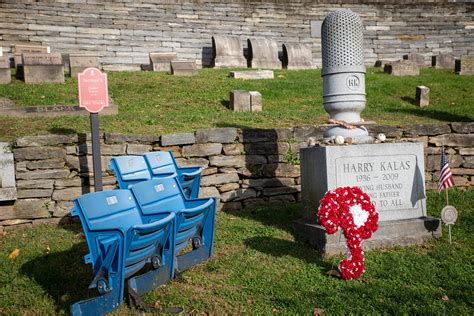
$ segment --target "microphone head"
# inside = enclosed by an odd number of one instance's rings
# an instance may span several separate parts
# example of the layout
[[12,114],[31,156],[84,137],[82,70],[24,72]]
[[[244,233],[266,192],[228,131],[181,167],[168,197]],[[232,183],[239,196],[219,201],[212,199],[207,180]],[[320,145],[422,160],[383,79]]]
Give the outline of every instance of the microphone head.
[[348,9],[341,9],[329,13],[324,20],[322,26],[322,75],[338,72],[365,72],[363,45],[363,26],[359,15]]

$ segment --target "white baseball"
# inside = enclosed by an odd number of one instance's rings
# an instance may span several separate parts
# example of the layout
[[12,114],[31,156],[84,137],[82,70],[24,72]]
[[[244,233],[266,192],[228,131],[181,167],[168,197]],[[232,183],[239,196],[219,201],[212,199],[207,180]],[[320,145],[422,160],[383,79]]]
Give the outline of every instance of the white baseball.
[[338,135],[335,139],[335,143],[338,144],[344,144],[345,139],[344,138],[344,137],[339,135],[339,137]]
[[382,142],[384,142],[386,139],[386,135],[382,133],[381,133],[377,135],[377,139],[381,141]]

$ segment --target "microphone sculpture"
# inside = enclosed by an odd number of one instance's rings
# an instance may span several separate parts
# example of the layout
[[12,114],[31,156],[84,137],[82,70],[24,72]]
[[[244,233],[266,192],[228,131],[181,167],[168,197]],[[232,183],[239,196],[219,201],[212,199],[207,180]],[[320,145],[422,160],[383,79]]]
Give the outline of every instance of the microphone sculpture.
[[330,127],[323,133],[325,138],[334,138],[339,136],[352,138],[354,143],[364,143],[371,142],[372,138],[368,136],[367,130],[361,126],[361,119],[360,114],[365,107],[366,98],[365,87],[365,70],[363,48],[363,27],[360,17],[350,10],[345,9],[334,11],[328,14],[322,23],[322,66],[323,88],[323,106],[330,116],[329,122],[339,125]]

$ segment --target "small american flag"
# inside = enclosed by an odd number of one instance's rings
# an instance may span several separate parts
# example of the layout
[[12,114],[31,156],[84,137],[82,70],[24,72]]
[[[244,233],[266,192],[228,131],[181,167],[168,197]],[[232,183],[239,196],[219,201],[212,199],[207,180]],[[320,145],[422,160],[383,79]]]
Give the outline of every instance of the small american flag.
[[438,192],[440,192],[444,189],[455,186],[454,185],[454,181],[452,175],[452,173],[449,166],[447,157],[445,154],[444,147],[442,148],[441,161],[441,167],[440,176],[438,184]]

